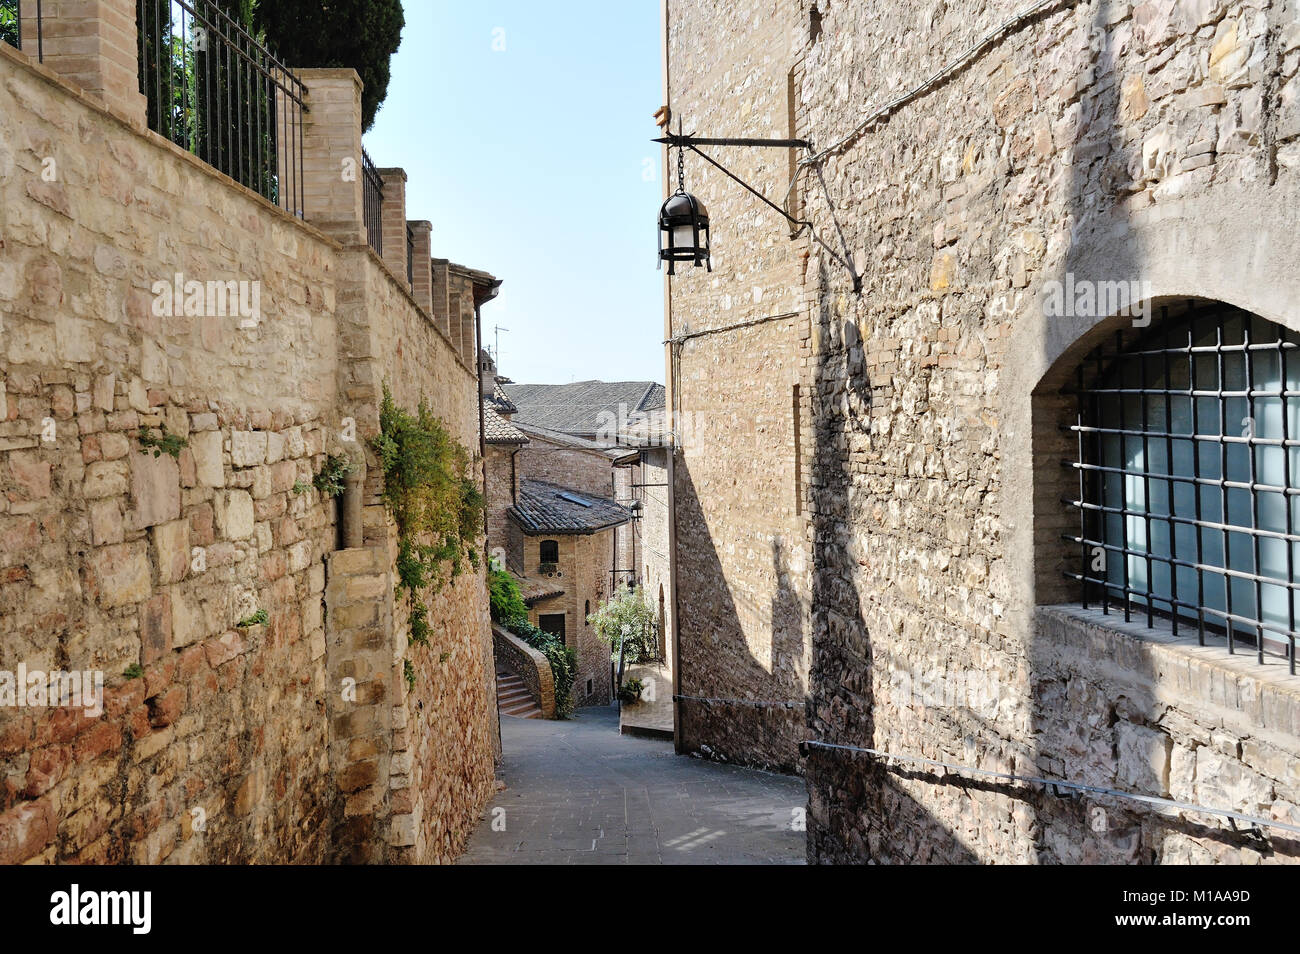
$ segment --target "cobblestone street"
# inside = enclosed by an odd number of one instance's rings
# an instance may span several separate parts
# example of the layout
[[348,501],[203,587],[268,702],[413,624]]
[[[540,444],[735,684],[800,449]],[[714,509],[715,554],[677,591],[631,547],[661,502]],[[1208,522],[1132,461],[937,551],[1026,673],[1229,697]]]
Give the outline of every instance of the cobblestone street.
[[802,779],[674,755],[671,742],[619,736],[616,708],[580,709],[570,722],[502,718],[504,761],[499,773],[508,787],[497,794],[459,863],[466,864],[803,864],[805,835],[792,824],[806,803]]

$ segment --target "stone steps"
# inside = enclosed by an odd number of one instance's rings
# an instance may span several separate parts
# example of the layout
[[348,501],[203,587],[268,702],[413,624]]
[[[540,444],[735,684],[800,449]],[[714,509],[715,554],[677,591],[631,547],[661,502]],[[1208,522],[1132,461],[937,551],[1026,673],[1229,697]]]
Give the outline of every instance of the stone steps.
[[542,709],[536,704],[524,681],[512,673],[498,670],[496,676],[498,709],[501,714],[519,718],[542,718]]

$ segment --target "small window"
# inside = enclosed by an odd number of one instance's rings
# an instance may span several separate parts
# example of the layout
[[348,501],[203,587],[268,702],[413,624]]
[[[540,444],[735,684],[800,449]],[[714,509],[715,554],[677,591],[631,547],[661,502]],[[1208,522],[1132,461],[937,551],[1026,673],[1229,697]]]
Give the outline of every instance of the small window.
[[592,679],[586,679],[586,694],[588,697],[594,694],[594,685]]
[[585,602],[585,607],[584,618],[591,615],[591,610],[590,599]]
[[539,552],[540,550],[539,561],[542,563],[558,563],[558,542],[554,540],[543,540],[540,544]]
[[1261,656],[1268,651],[1294,659],[1300,601],[1300,505],[1300,454],[1295,437],[1300,434],[1300,335],[1259,317],[1224,305],[1193,308],[1143,332],[1102,343],[1078,368],[1076,412],[1073,503],[1080,521],[1067,539],[1075,543],[1079,571],[1068,575],[1081,583],[1083,606],[1100,603],[1103,611],[1170,619],[1175,636],[1186,625],[1203,641],[1207,631],[1227,636],[1229,651],[1246,642]]
[[810,10],[809,25],[809,41],[810,45],[815,45],[818,41],[822,33],[822,16],[819,10],[815,6]]

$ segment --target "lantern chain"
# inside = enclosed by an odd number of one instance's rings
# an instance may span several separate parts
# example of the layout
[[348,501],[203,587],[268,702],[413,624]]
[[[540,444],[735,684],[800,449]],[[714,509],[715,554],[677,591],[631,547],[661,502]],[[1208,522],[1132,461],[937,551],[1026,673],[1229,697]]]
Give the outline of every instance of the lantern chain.
[[684,182],[684,148],[679,145],[678,150],[677,170],[678,172],[679,187],[678,192],[685,193]]

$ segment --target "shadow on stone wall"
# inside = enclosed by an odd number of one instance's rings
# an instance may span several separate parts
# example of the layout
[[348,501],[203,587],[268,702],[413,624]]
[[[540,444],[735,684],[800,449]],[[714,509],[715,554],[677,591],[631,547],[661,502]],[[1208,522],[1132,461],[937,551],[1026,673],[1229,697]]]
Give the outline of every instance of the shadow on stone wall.
[[[1122,677],[1108,677],[1103,670],[1110,661],[1076,649],[1079,641],[1030,608],[1028,647],[1032,736],[1036,749],[1032,773],[1169,798],[1171,738],[1185,742],[1185,734],[1166,725],[1172,704],[1156,700],[1155,686],[1171,684],[1172,674],[1155,670],[1151,653],[1122,646],[1133,637],[1107,634],[1122,669]],[[1177,162],[1158,150],[1134,148],[1132,105],[1126,106],[1119,51],[1108,42],[1096,51],[1095,76],[1115,76],[1084,104],[1068,188],[1068,214],[1072,237],[1057,280],[1131,282],[1151,280],[1148,267],[1154,253],[1125,201],[1135,182],[1176,170],[1151,170],[1151,163]],[[1040,863],[1152,864],[1167,860],[1235,860],[1240,852],[1296,857],[1300,843],[1286,838],[1262,839],[1259,833],[1169,816],[1135,802],[1037,791],[1032,794],[1034,853]],[[1080,358],[1105,338],[1137,338],[1142,328],[1127,316],[1055,318],[1042,313],[1042,320],[1056,323],[1041,339],[1061,354],[1033,395],[1035,512],[1035,606],[1080,601],[1080,585],[1063,581],[1062,567],[1077,571],[1082,554],[1067,552],[1062,533],[1080,533],[1078,517],[1064,502],[1079,495],[1080,485],[1062,486],[1060,461],[1077,455],[1076,438],[1063,429],[1079,420],[1077,405],[1061,393],[1077,383]],[[1123,13],[1117,0],[1101,0],[1092,23],[1092,37],[1106,36],[1107,27]],[[1143,606],[1134,603],[1133,620],[1145,618]],[[1061,525],[1062,514],[1073,518],[1073,528]],[[1156,324],[1160,322],[1158,302],[1151,302]],[[1195,221],[1183,220],[1178,228],[1196,228]],[[1110,611],[1122,621],[1123,604]]]
[[[831,314],[828,275],[820,273],[821,303],[817,317],[820,344],[814,378],[819,384],[814,418],[812,602],[813,650],[807,718],[809,739],[868,748],[876,745],[873,678],[873,649],[855,576],[862,570],[850,549],[855,526],[866,517],[853,511],[852,480],[843,465],[849,434],[870,435],[872,394],[858,328],[850,319],[842,322]],[[972,863],[978,859],[948,828],[902,789],[890,771],[863,754],[807,747],[806,772],[808,793],[808,862],[838,864],[905,860],[915,863]]]
[[[790,772],[799,771],[798,742],[804,737],[803,690],[794,661],[802,656],[802,631],[788,622],[799,618],[799,604],[789,585],[784,546],[779,540],[772,543],[773,567],[778,583],[771,605],[773,628],[770,653],[766,664],[750,652],[726,572],[709,531],[688,464],[679,457],[675,479],[678,560],[691,568],[690,578],[679,581],[679,648],[681,660],[679,719],[683,749],[720,760]],[[702,582],[698,592],[708,594],[707,599],[692,598],[691,579]],[[734,700],[751,700],[754,704],[743,704]]]

